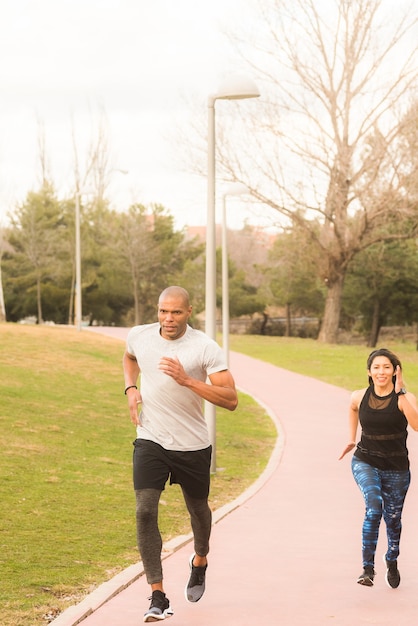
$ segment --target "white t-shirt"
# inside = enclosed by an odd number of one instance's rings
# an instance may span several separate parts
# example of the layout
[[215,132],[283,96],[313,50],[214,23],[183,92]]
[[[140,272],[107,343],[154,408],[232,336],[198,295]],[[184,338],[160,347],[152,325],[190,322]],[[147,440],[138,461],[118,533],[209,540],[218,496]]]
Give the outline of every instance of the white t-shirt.
[[153,441],[168,450],[189,451],[204,449],[210,445],[207,426],[202,412],[202,399],[193,391],[176,383],[174,379],[160,370],[158,366],[162,356],[177,357],[188,375],[203,382],[207,380],[208,375],[227,369],[224,353],[215,341],[211,339],[204,333],[187,326],[185,334],[177,340],[166,340],[160,334],[160,323],[134,326],[129,332],[127,339],[127,351],[136,357],[141,372],[140,379],[140,389],[142,397],[142,407],[140,415],[141,425],[137,427],[137,437]]

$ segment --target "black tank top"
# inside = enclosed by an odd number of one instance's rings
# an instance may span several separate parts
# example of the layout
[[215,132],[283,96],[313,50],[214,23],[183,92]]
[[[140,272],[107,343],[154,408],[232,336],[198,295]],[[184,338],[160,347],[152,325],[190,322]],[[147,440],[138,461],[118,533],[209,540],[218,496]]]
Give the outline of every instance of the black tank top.
[[398,407],[398,398],[394,390],[389,395],[382,397],[377,396],[374,391],[374,386],[370,385],[366,391],[359,408],[359,419],[362,430],[360,441],[354,454],[355,457],[379,469],[386,470],[409,470],[408,450],[406,446],[408,421]]

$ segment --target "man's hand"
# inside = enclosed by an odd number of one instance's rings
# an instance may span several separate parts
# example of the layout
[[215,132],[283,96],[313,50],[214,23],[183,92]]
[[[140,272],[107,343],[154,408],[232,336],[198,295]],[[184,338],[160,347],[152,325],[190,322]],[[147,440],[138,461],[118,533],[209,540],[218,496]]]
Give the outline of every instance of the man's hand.
[[131,422],[136,425],[141,425],[140,417],[139,416],[140,406],[142,402],[142,398],[140,392],[136,388],[132,388],[127,390],[128,404]]
[[165,373],[173,378],[178,384],[184,386],[188,378],[188,377],[182,365],[177,357],[173,358],[165,356],[161,358],[159,365],[159,369]]

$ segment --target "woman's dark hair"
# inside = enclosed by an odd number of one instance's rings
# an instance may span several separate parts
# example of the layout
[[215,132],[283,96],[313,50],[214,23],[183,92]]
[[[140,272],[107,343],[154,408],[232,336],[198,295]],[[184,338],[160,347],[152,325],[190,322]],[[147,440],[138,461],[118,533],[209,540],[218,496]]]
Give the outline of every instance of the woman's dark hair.
[[[394,353],[389,350],[385,348],[381,348],[372,352],[369,356],[367,360],[367,370],[369,371],[375,358],[379,356],[383,356],[389,359],[393,366],[395,371],[397,366],[398,366],[402,369],[401,363],[398,357]],[[391,379],[395,385],[396,377],[395,374]],[[372,384],[372,379],[369,375],[369,384]]]

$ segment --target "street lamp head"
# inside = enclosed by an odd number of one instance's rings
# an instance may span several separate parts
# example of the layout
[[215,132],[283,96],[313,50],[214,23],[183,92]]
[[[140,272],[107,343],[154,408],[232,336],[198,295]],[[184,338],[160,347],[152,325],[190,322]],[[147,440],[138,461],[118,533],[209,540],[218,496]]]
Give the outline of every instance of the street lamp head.
[[250,193],[248,187],[244,184],[240,182],[230,182],[224,191],[224,196],[237,196]]
[[221,82],[217,91],[214,95],[214,99],[228,99],[230,100],[260,97],[260,92],[254,81],[250,78],[238,75],[239,76],[229,76],[228,78]]

